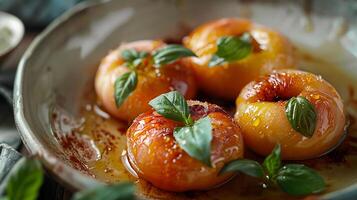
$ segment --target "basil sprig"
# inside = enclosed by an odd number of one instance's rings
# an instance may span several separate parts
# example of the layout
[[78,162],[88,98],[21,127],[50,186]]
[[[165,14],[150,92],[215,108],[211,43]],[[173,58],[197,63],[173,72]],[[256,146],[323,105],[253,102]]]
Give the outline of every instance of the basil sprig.
[[114,84],[114,94],[115,102],[117,107],[120,107],[122,104],[126,99],[135,89],[137,85],[138,80],[138,76],[136,70],[137,67],[141,65],[144,59],[148,56],[148,52],[141,52],[137,51],[134,49],[127,49],[122,51],[121,56],[125,62],[126,66],[128,66],[128,67],[130,71],[126,73],[125,73],[117,78]]
[[135,193],[135,188],[133,183],[127,182],[128,183],[123,183],[112,185],[105,185],[97,187],[91,189],[76,193],[73,197],[72,200],[134,200],[135,198],[134,191]]
[[220,174],[231,172],[241,172],[250,176],[261,178],[269,185],[274,185],[278,186],[281,190],[289,194],[298,196],[318,193],[323,191],[326,187],[325,181],[317,172],[312,169],[300,164],[289,164],[282,166],[281,163],[281,149],[280,145],[276,145],[271,154],[267,156],[263,163],[262,167],[258,162],[250,160],[243,159],[232,161],[227,164],[221,169]]
[[116,106],[119,107],[131,93],[135,90],[137,83],[138,80],[137,73],[136,71],[131,71],[122,75],[118,78],[116,80],[114,86],[114,94],[115,98]]
[[43,171],[41,165],[38,160],[33,160],[26,158],[21,158],[18,162],[10,172],[9,179],[7,183],[6,190],[6,197],[3,199],[12,200],[36,200],[38,196],[39,191],[43,181]]
[[186,48],[181,45],[168,45],[164,47],[160,49],[159,49],[153,53],[153,56],[154,66],[159,67],[160,67],[163,65],[171,63],[175,61],[180,58],[194,56],[196,56],[191,50]]
[[267,173],[268,173],[268,177],[270,178],[274,177],[275,173],[276,175],[277,173],[281,167],[281,148],[280,144],[279,144],[275,146],[275,147],[271,153],[271,154],[266,157],[263,163],[263,167],[265,168]]
[[[36,200],[38,196],[40,189],[44,179],[44,173],[41,165],[39,161],[23,157],[19,160],[11,170],[9,174],[9,178],[5,180],[7,184],[6,187],[6,196],[0,197],[1,200]],[[75,194],[72,198],[72,200],[131,200],[135,199],[134,192],[135,188],[133,183],[126,182],[113,185],[95,185],[95,187],[91,189],[82,191]]]
[[239,160],[235,160],[228,163],[223,167],[219,173],[220,174],[226,173],[229,172],[233,172],[238,171],[250,176],[255,177],[263,177],[264,175],[264,171],[262,167],[257,161],[245,159],[241,159]]
[[293,97],[287,102],[285,110],[286,116],[292,127],[295,130],[301,134],[306,137],[312,137],[315,130],[316,125],[317,117],[314,107],[305,97],[299,96],[297,97]]
[[173,133],[176,140],[178,144],[187,154],[203,163],[208,166],[211,166],[211,150],[212,132],[212,128],[211,119],[207,116],[198,120],[194,122],[191,118],[189,112],[189,108],[185,99],[178,91],[173,91],[168,93],[160,95],[148,103],[160,114],[167,118],[176,121],[181,122],[186,126],[175,128]]
[[143,61],[149,54],[148,52],[142,51],[140,52],[133,49],[127,49],[122,51],[121,55],[124,60],[126,64],[129,68],[134,69],[140,65]]
[[325,189],[326,185],[323,178],[319,174],[313,170],[303,165],[299,164],[288,164],[281,168],[276,176],[276,181],[282,190],[287,193],[293,195],[306,195],[312,193],[317,193],[321,192]]
[[210,67],[218,66],[226,62],[231,62],[240,60],[246,57],[250,54],[251,54],[253,48],[251,40],[251,36],[247,33],[244,33],[243,35],[239,37],[235,36],[228,36],[220,37],[217,41],[216,43],[217,47],[217,51],[212,57],[208,65]]
[[153,99],[149,102],[149,105],[153,107],[156,111],[158,113],[169,119],[180,122],[184,123],[184,124],[189,126],[193,123],[191,118],[190,117],[189,108],[185,99],[180,93],[176,91],[172,91],[172,92],[167,93],[159,96]]
[[151,55],[147,52],[143,51],[139,52],[134,49],[127,49],[122,51],[121,56],[125,62],[125,65],[131,70],[117,78],[114,85],[114,95],[117,108],[118,106],[119,108],[126,99],[136,88],[138,80],[137,68],[143,63],[144,59],[151,59],[149,63],[154,63],[154,67],[160,67],[166,64],[172,63],[173,62],[180,58],[191,56],[196,56],[192,51],[180,45],[168,45],[161,48],[156,51]]
[[180,147],[192,157],[195,158],[203,163],[208,166],[211,166],[211,152],[212,130],[211,119],[207,116],[200,119],[195,122],[192,126],[180,127],[174,129],[174,136]]

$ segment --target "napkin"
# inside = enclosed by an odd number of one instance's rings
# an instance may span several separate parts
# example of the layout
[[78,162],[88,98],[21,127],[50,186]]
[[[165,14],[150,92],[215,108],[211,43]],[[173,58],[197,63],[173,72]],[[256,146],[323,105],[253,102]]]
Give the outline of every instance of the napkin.
[[10,146],[4,143],[2,144],[0,144],[0,196],[4,194],[4,191],[6,187],[7,179],[7,175],[10,171],[12,168],[22,156],[22,155],[13,148]]

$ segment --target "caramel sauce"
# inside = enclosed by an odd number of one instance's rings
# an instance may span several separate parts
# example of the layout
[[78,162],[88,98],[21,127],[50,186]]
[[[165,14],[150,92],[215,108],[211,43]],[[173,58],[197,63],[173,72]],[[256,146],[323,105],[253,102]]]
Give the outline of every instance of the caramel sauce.
[[[96,101],[93,88],[89,88],[89,91],[84,92],[82,106],[78,116],[74,117],[59,108],[54,109],[52,115],[52,127],[54,134],[63,150],[63,159],[73,167],[101,181],[108,183],[113,183],[127,181],[131,181],[136,183],[138,196],[150,199],[168,199],[172,200],[197,199],[292,199],[302,199],[288,195],[275,188],[266,189],[262,182],[258,179],[239,174],[229,182],[219,187],[206,191],[196,191],[180,193],[167,192],[156,188],[144,180],[137,178],[133,172],[129,162],[125,161],[126,157],[126,137],[125,133],[128,126],[126,123],[116,120],[104,111]],[[348,135],[345,140],[339,147],[328,154],[319,158],[300,162],[316,169],[325,179],[328,185],[326,193],[341,189],[357,182],[357,147],[357,97],[355,92],[356,88],[351,85],[345,85],[348,91],[348,95],[343,95],[348,112],[350,124],[348,127]],[[225,108],[232,115],[234,111],[234,102],[211,101],[206,96],[201,96],[199,99],[217,103]],[[326,66],[325,63],[318,60],[310,56],[305,55],[301,57],[305,63],[311,63]],[[245,157],[257,160],[261,162],[263,158],[258,156],[251,152],[247,151]],[[303,197],[309,199],[318,199],[318,196],[313,196]],[[322,68],[317,67],[311,71],[317,71]],[[334,66],[333,70],[338,70],[338,67]],[[334,73],[330,65],[331,73]]]

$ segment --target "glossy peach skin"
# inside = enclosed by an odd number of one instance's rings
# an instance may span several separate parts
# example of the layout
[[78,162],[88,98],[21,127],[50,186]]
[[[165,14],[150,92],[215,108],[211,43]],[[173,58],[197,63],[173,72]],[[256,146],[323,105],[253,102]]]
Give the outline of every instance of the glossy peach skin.
[[[194,30],[188,37],[184,38],[184,45],[196,53],[199,57],[194,57],[190,58],[194,64],[194,68],[198,82],[200,88],[210,95],[220,97],[229,100],[235,100],[242,88],[248,83],[261,75],[269,73],[275,69],[282,69],[293,68],[295,64],[294,48],[284,36],[273,30],[253,23],[251,21],[243,19],[228,18],[214,21],[204,24]],[[247,31],[253,38],[253,53],[247,57],[241,60],[219,66],[211,67],[207,67],[212,56],[217,50],[216,40],[223,36],[239,36]]]
[[143,114],[136,118],[130,127],[127,132],[127,139],[128,157],[134,169],[140,177],[150,182],[155,186],[164,190],[180,192],[191,190],[203,190],[211,188],[225,182],[234,175],[232,174],[217,175],[225,163],[243,157],[243,142],[240,130],[232,118],[219,107],[211,104],[194,101],[189,101],[192,118],[196,120],[208,115],[211,118],[213,130],[212,134],[213,138],[211,145],[211,160],[213,168],[208,167],[197,160],[191,157],[179,147],[173,136],[174,128],[182,126],[181,124],[165,118],[155,112],[151,111]]
[[[320,156],[334,147],[343,139],[345,122],[345,118],[343,104],[340,96],[337,92],[334,87],[320,77],[310,73],[296,70],[282,70],[263,77],[248,84],[242,91],[236,101],[237,108],[235,118],[241,128],[246,146],[259,154],[264,156],[268,155],[276,144],[280,142],[282,149],[282,158],[289,160],[299,160],[308,159]],[[308,138],[303,136],[292,128],[285,114],[285,107],[288,99],[295,96],[302,96],[308,99],[315,108],[317,116],[317,122],[315,131],[312,137]]]
[[138,51],[144,51],[151,52],[165,45],[165,43],[158,41],[139,41],[121,45],[119,48],[109,53],[102,61],[97,72],[95,82],[95,88],[99,101],[108,113],[122,120],[130,122],[131,121],[140,114],[149,110],[150,108],[148,104],[149,101],[159,95],[176,89],[188,99],[195,97],[196,91],[196,85],[195,80],[189,61],[185,59],[181,59],[171,64],[163,66],[159,69],[155,69],[148,61],[143,61],[147,63],[142,67],[138,69],[138,81],[136,89],[131,94],[123,103],[119,108],[116,105],[114,97],[114,84],[117,78],[129,71],[128,67],[124,64],[124,61],[121,57],[121,52],[126,49],[134,49]]

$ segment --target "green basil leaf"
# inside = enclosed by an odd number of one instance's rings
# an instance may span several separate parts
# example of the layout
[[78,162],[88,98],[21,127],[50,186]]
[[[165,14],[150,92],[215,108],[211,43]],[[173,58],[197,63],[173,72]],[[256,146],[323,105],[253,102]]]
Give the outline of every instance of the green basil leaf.
[[180,93],[176,91],[171,91],[173,92],[166,93],[159,96],[155,98],[149,102],[149,105],[153,107],[156,111],[158,113],[169,119],[185,123],[185,125],[192,125],[192,121],[189,115],[189,108],[187,103],[184,97]]
[[104,186],[100,186],[96,188],[76,193],[72,199],[73,200],[134,200],[135,198],[134,191],[135,193],[135,188],[133,184],[131,183],[122,183],[120,184]]
[[121,55],[123,59],[127,62],[129,62],[137,58],[138,54],[138,52],[134,49],[126,49],[122,51]]
[[289,164],[280,169],[276,178],[276,182],[283,191],[291,195],[306,195],[311,194],[318,193],[324,190],[326,186],[324,179],[315,171],[303,165],[299,164]]
[[226,62],[227,61],[223,58],[216,55],[213,55],[208,65],[210,67],[218,66]]
[[174,136],[180,147],[188,154],[192,157],[200,161],[206,165],[211,167],[211,152],[212,130],[211,119],[207,116],[198,120],[191,126],[175,128],[174,132]]
[[192,51],[180,45],[168,45],[158,50],[153,54],[153,58],[155,66],[158,67],[162,66],[163,65],[171,63],[182,57],[196,56]]
[[241,172],[247,175],[254,177],[264,177],[264,172],[262,166],[256,161],[245,159],[238,159],[240,160],[235,160],[228,163],[222,168],[219,174],[222,174],[228,172],[237,172],[235,171]]
[[279,170],[281,166],[281,148],[280,144],[277,144],[273,150],[272,150],[271,154],[266,157],[263,163],[263,165],[267,172],[270,179],[271,179],[276,175]]
[[294,97],[289,100],[286,105],[286,110],[285,108],[286,115],[293,129],[297,131],[306,137],[312,137],[313,134],[315,130],[316,125],[317,117],[314,107],[305,97],[299,96],[298,97]]
[[134,49],[125,49],[127,50],[123,50],[121,54],[122,58],[125,60],[128,67],[133,69],[140,65],[142,63],[143,59],[147,57],[148,55],[148,53],[143,51],[141,52],[139,52]]
[[217,66],[222,64],[226,62],[231,62],[240,60],[246,57],[250,54],[251,54],[253,48],[251,40],[251,36],[247,33],[246,33],[239,37],[233,36],[225,36],[218,39],[216,43],[217,43],[217,51],[212,57],[208,65],[210,67]]
[[137,74],[135,71],[131,71],[124,74],[118,78],[117,79],[115,82],[114,87],[114,93],[116,105],[117,107],[121,107],[120,106],[125,100],[135,89],[138,81]]
[[38,196],[39,191],[43,181],[43,171],[40,162],[36,160],[32,160],[27,158],[21,158],[11,171],[9,180],[7,184],[6,191],[7,198],[10,200],[36,200]]

